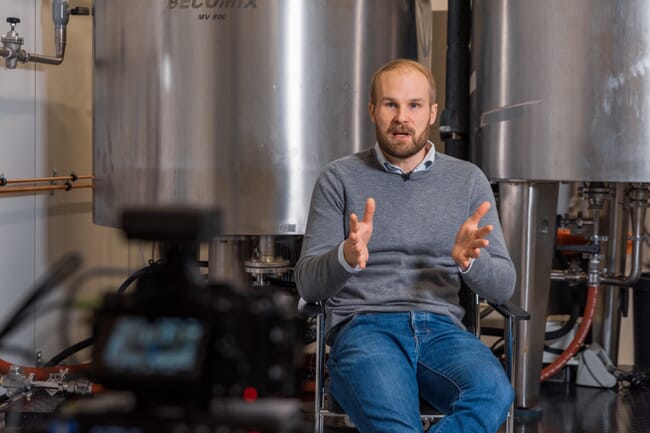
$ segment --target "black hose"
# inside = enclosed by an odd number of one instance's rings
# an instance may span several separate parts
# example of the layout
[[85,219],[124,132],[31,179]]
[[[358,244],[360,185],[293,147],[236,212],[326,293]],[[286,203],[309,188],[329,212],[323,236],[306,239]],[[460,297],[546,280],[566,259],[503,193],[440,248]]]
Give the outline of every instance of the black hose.
[[48,293],[80,267],[82,261],[80,255],[76,253],[69,253],[52,265],[45,277],[34,289],[31,293],[20,305],[0,329],[0,341],[19,324],[25,317],[27,310],[39,299]]
[[553,331],[549,331],[545,333],[545,341],[553,340],[558,339],[568,334],[572,330],[573,330],[582,310],[582,306],[576,302],[573,302],[572,308],[569,319],[564,323],[562,327],[558,329]]
[[[69,357],[84,349],[93,345],[94,343],[94,337],[89,337],[66,348],[50,359],[44,366],[47,367],[52,367],[57,365]],[[117,290],[117,294],[124,294],[130,285],[142,276],[149,273],[153,272],[160,262],[158,261],[138,270],[129,276],[120,286]]]
[[[94,345],[94,337],[90,337],[68,347],[53,357],[45,363],[44,367],[51,367],[56,366],[69,357],[84,349]],[[145,275],[155,272],[160,267],[161,261],[156,261],[147,266],[136,271],[125,280],[116,291],[117,294],[122,295],[128,288],[134,282],[144,275]],[[208,262],[197,262],[201,266],[206,266]]]
[[123,294],[132,283],[144,275],[154,272],[159,266],[161,262],[157,261],[137,271],[128,277],[120,286],[117,290],[117,294]]
[[94,344],[94,337],[90,337],[64,349],[58,354],[53,357],[48,361],[44,365],[44,367],[53,367],[59,365],[63,361],[74,354]]

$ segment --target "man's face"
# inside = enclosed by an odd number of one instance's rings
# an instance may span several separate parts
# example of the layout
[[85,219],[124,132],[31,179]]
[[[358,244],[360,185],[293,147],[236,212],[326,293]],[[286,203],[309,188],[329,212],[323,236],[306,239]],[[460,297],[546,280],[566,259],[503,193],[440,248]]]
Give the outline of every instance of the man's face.
[[438,106],[429,101],[429,85],[426,77],[416,70],[408,68],[401,68],[385,72],[378,77],[376,91],[377,99],[376,104],[368,104],[371,118],[376,127],[377,140],[380,147],[390,162],[396,164],[407,161],[411,158],[419,158],[419,154],[428,140],[430,127],[435,121]]

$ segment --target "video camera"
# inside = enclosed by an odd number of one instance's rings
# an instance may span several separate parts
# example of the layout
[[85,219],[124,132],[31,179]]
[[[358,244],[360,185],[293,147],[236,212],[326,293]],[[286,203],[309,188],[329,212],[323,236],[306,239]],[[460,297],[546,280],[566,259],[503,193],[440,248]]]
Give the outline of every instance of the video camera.
[[108,389],[132,391],[139,403],[174,405],[206,409],[217,400],[238,400],[249,401],[271,397],[297,397],[301,383],[299,366],[303,363],[303,322],[297,317],[295,300],[286,293],[254,293],[222,283],[209,283],[201,273],[196,259],[199,243],[219,235],[220,213],[213,211],[173,208],[169,209],[137,209],[123,212],[122,226],[127,238],[161,242],[162,259],[139,276],[135,290],[127,294],[111,294],[105,297],[102,308],[96,313],[93,379]]

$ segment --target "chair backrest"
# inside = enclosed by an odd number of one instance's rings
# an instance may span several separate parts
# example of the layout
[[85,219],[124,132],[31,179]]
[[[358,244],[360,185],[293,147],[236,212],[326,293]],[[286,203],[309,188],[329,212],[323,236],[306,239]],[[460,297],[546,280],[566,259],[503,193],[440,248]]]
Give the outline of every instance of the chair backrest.
[[478,296],[463,282],[459,293],[459,303],[465,310],[465,315],[463,319],[463,323],[468,331],[476,335],[480,335],[480,301]]

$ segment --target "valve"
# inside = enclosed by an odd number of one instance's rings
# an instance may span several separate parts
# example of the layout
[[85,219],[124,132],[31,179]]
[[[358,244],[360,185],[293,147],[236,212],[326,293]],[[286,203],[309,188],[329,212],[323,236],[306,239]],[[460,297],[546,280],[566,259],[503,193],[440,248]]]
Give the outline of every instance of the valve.
[[4,35],[0,40],[4,49],[8,50],[5,61],[7,69],[15,69],[17,65],[18,55],[24,42],[23,38],[19,36],[15,29],[16,25],[20,23],[20,19],[16,17],[9,17],[5,20],[11,25],[11,30]]
[[15,29],[15,25],[19,23],[20,23],[21,20],[19,18],[15,17],[9,17],[5,20],[9,23],[10,23],[12,28],[11,29],[13,32]]
[[35,389],[42,389],[52,396],[58,393],[72,394],[77,395],[90,395],[92,392],[93,384],[85,379],[68,380],[68,369],[63,368],[57,373],[53,373],[45,380],[36,380],[34,373],[25,374],[20,366],[12,365],[6,375],[0,377],[0,385],[5,388],[8,396],[12,397],[22,393],[29,399]]
[[81,7],[80,6],[70,9],[70,15],[89,16],[91,15],[90,8],[86,7]]
[[[0,56],[6,58],[5,62],[8,69],[15,69],[18,61],[25,63],[31,62],[45,64],[56,65],[60,65],[63,61],[65,53],[67,34],[67,26],[70,15],[69,0],[52,0],[52,18],[54,25],[55,56],[29,53],[21,49],[24,43],[24,39],[19,36],[15,29],[21,19],[14,17],[7,18],[7,22],[11,25],[11,30],[1,37]],[[77,13],[85,13],[86,9],[78,8]]]

